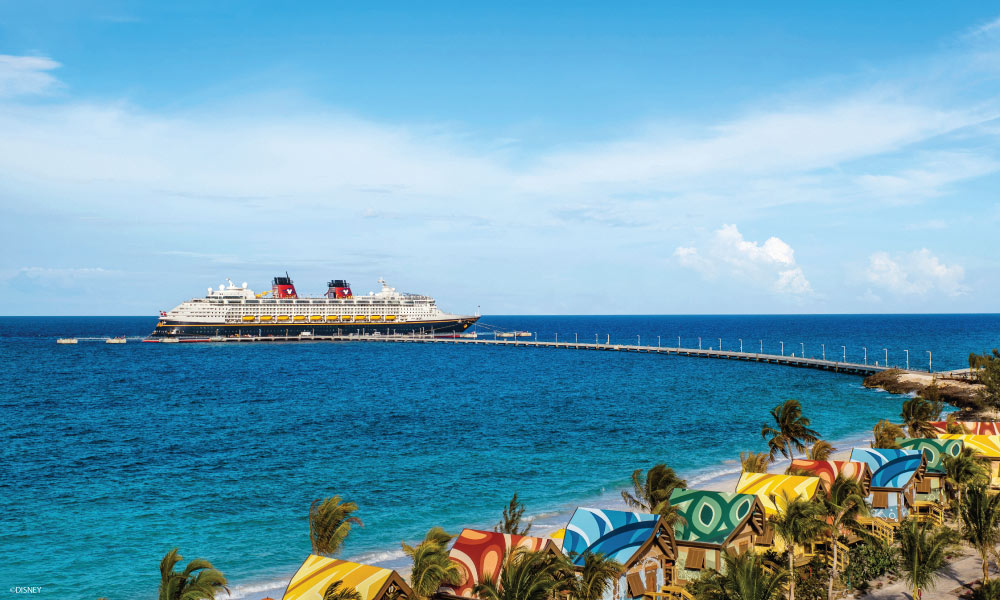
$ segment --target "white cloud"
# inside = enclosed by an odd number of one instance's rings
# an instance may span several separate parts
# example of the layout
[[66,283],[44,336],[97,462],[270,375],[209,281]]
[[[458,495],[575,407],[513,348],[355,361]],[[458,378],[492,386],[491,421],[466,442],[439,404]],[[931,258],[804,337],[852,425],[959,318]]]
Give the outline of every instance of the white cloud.
[[813,290],[801,267],[796,264],[793,248],[778,237],[771,237],[762,243],[746,240],[735,224],[726,224],[716,231],[705,244],[703,253],[694,247],[677,247],[673,254],[679,265],[701,272],[706,277],[712,277],[719,271],[750,281],[774,293],[800,296],[812,294]]
[[62,66],[57,62],[45,57],[29,56],[0,55],[0,98],[28,95],[34,95],[47,93],[59,85],[58,80],[48,72]]
[[875,252],[869,258],[869,263],[866,273],[867,280],[873,285],[897,294],[912,295],[925,295],[931,293],[937,293],[952,297],[966,293],[967,289],[963,282],[965,269],[959,265],[946,265],[926,248],[912,252],[893,255],[887,252]]

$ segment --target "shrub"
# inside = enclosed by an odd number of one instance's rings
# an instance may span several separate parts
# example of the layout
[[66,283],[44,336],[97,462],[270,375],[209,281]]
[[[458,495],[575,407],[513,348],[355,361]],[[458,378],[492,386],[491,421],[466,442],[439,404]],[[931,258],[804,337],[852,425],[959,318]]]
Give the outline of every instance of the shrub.
[[892,569],[894,562],[894,556],[890,547],[884,542],[880,540],[872,540],[853,546],[849,551],[849,564],[840,576],[846,584],[856,589],[865,589],[870,582],[880,577]]

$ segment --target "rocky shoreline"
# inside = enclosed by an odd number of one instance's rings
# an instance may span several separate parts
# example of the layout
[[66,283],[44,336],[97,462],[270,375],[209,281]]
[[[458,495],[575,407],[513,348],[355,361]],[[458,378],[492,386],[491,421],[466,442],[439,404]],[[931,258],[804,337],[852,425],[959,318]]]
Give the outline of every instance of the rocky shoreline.
[[960,409],[963,419],[976,420],[971,417],[981,418],[997,416],[990,412],[985,414],[980,408],[981,404],[977,400],[983,389],[983,385],[960,379],[943,377],[928,373],[916,373],[895,369],[891,369],[866,377],[863,383],[864,387],[879,389],[895,394],[905,394],[920,393],[930,386],[936,385],[941,399]]

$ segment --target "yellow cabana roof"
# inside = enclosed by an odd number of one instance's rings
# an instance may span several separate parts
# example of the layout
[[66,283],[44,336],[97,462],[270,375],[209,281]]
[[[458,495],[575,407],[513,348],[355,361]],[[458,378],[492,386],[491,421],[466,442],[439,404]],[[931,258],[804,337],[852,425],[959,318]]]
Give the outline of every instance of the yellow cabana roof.
[[566,528],[561,528],[551,533],[548,537],[552,539],[564,539],[566,532]]
[[760,500],[768,516],[776,514],[786,505],[786,498],[791,499],[797,498],[810,499],[814,497],[819,489],[820,481],[819,477],[742,472],[736,487],[736,493],[756,495]]
[[961,440],[964,446],[971,448],[976,452],[990,459],[1000,460],[1000,435],[975,435],[953,434],[939,433],[937,438],[949,440]]
[[325,591],[333,582],[342,581],[344,587],[354,588],[360,595],[362,600],[380,600],[386,592],[395,586],[407,597],[413,597],[410,589],[396,572],[389,569],[323,557],[310,554],[291,579],[281,600],[322,600]]

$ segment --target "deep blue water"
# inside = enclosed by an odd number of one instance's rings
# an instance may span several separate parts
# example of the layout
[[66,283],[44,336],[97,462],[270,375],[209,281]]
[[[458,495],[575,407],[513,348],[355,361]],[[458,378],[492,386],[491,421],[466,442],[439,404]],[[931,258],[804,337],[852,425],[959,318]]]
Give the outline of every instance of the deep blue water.
[[[351,534],[344,556],[397,565],[399,541],[418,539],[431,525],[489,527],[515,489],[542,523],[579,503],[609,503],[634,469],[665,461],[693,479],[731,468],[740,451],[764,448],[758,432],[771,407],[789,397],[799,398],[823,437],[834,440],[856,439],[878,419],[898,415],[900,398],[862,388],[859,377],[784,367],[702,359],[544,349],[336,343],[254,344],[54,344],[59,336],[145,335],[156,321],[148,318],[4,318],[0,318],[0,360],[6,377],[0,396],[2,455],[0,467],[0,598],[14,585],[42,586],[41,598],[154,598],[161,555],[176,545],[187,558],[210,558],[238,587],[287,579],[309,551],[307,511],[310,500],[337,493],[357,502],[366,527]],[[761,338],[767,352],[800,352],[800,341],[809,356],[840,356],[845,345],[849,360],[877,359],[902,364],[909,348],[913,367],[924,367],[931,349],[936,370],[966,366],[968,353],[1000,345],[999,315],[909,316],[483,317],[483,324],[538,332],[540,339],[594,339],[650,343],[682,344],[732,348],[758,349]]]

